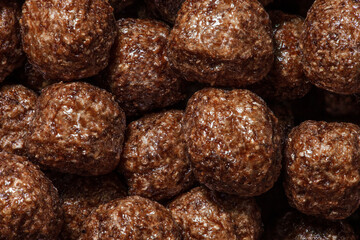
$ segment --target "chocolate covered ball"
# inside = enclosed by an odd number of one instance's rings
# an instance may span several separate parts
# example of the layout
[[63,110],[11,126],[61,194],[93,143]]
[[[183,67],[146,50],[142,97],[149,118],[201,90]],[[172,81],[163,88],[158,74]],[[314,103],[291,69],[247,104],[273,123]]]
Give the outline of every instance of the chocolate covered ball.
[[277,119],[262,99],[255,94],[247,90],[235,90],[229,91],[210,88],[196,92],[188,102],[184,118],[184,130],[187,147],[194,174],[198,181],[213,190],[246,197],[259,195],[270,189],[280,174],[281,162],[281,137]]
[[43,239],[56,239],[61,230],[63,219],[61,205],[57,190],[39,169],[25,158],[13,154],[9,154],[4,152],[0,152],[0,239],[5,240],[15,240],[20,239],[24,240]]
[[137,239],[178,240],[182,239],[179,227],[174,221],[169,211],[161,205],[148,199],[137,196],[132,196],[124,199],[118,199],[102,205],[92,212],[85,222],[82,234],[79,240],[96,239],[110,240],[111,239]]
[[300,36],[303,30],[303,20],[301,17],[294,15],[286,14],[280,11],[271,11],[270,16],[273,24],[274,54],[275,56],[273,65],[268,75],[263,80],[256,84],[251,88],[261,96],[268,98],[272,98],[282,100],[289,100],[301,98],[309,92],[311,85],[305,76],[302,64],[302,57],[299,45]]
[[52,172],[47,174],[59,191],[60,197],[62,201],[62,207],[64,211],[64,224],[60,235],[60,239],[69,240],[77,240],[81,234],[82,226],[85,220],[90,214],[92,211],[102,204],[106,203],[114,199],[121,198],[126,196],[126,189],[117,175],[113,173],[106,175],[95,177],[84,177],[73,175]]
[[21,85],[6,85],[0,88],[0,151],[4,151],[21,155],[25,155],[25,139],[28,133],[34,115],[37,96],[35,92]]
[[113,96],[104,90],[83,82],[78,82],[74,83],[59,83],[51,85],[42,91],[35,108],[35,115],[30,128],[30,133],[26,141],[26,146],[28,153],[32,160],[47,168],[62,172],[83,175],[102,175],[113,171],[119,163],[124,136],[125,124],[125,116],[122,110],[115,101]]
[[265,239],[272,240],[292,240],[296,239],[317,240],[327,240],[331,239],[344,240],[353,240],[357,239],[353,230],[350,225],[342,221],[334,221],[336,222],[316,218],[308,216],[302,215],[296,212],[288,212],[278,221],[271,235]]
[[14,1],[4,0],[0,0],[0,83],[16,68],[21,66],[23,59],[23,54],[21,44],[20,28],[19,24],[19,20],[21,16],[21,6],[18,2]]
[[213,86],[219,86],[238,87],[254,83],[262,79],[269,71],[273,62],[273,45],[271,33],[271,25],[269,17],[263,7],[258,1],[248,0],[231,0],[227,1],[207,0],[186,0],[183,4],[178,14],[175,25],[170,33],[168,55],[173,68],[178,72],[183,75],[186,80],[191,81],[196,81],[209,84]]
[[262,226],[260,210],[254,199],[244,199],[234,196],[214,192],[204,187],[197,187],[177,198],[169,204],[168,208],[171,212],[176,222],[180,225],[184,239],[192,240],[225,239],[233,240],[240,239],[247,239],[251,240],[259,239],[262,232]]
[[289,135],[286,146],[285,163],[285,181],[284,186],[290,204],[305,214],[312,215],[332,220],[348,218],[358,207],[360,202],[360,127],[350,123],[333,123],[310,121],[306,121],[293,129]]
[[168,199],[175,196],[189,187],[194,182],[189,160],[187,156],[184,136],[182,132],[183,111],[177,110],[171,110],[160,113],[151,114],[133,122],[127,127],[125,144],[121,162],[119,169],[126,177],[130,195],[138,195],[155,200],[161,200]]
[[357,27],[360,23],[360,2],[352,0],[334,0],[330,1],[324,0],[316,0],[309,11],[304,24],[304,31],[300,39],[300,45],[303,56],[303,63],[305,72],[310,81],[318,87],[340,94],[350,94],[360,92],[360,73],[358,70],[360,67],[360,52],[357,50],[360,43],[360,29]]
[[177,14],[184,0],[145,0],[148,9],[157,17],[163,19],[163,20],[172,24],[174,23],[177,16]]
[[108,65],[110,50],[114,42],[116,35],[115,19],[113,14],[113,10],[108,1],[100,0],[26,0],[23,6],[23,13],[21,23],[23,47],[30,63],[45,75],[49,79],[65,80],[64,81],[86,78],[97,74]]
[[181,88],[181,80],[174,74],[170,68],[166,53],[166,45],[169,32],[169,27],[163,23],[155,20],[131,19],[121,19],[117,23],[119,33],[115,45],[111,62],[108,69],[108,79],[111,90],[127,115],[137,115],[145,113],[158,108],[162,108],[173,104],[182,99]]

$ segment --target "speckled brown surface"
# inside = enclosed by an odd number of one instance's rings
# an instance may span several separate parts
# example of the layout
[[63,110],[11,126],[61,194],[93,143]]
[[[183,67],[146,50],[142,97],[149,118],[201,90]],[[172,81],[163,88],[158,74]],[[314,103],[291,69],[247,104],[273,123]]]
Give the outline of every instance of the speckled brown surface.
[[21,5],[15,1],[4,0],[0,0],[0,83],[15,69],[20,66],[23,60],[23,54],[21,46],[21,42],[19,21],[21,14]]
[[184,130],[188,151],[194,174],[198,181],[213,190],[243,196],[254,196],[262,194],[271,188],[280,174],[281,162],[281,138],[277,119],[261,98],[247,90],[238,90],[228,91],[210,88],[196,92],[189,101],[186,110],[184,120]]
[[0,88],[0,151],[4,151],[21,155],[25,155],[25,136],[28,134],[31,121],[34,115],[34,111],[36,103],[37,97],[36,93],[29,89],[21,85],[5,85]]
[[311,85],[306,78],[303,69],[301,52],[299,46],[299,42],[300,36],[303,30],[303,19],[295,15],[286,14],[280,11],[273,11],[269,13],[273,24],[274,54],[275,56],[274,63],[268,75],[261,81],[251,88],[261,96],[268,98],[273,98],[281,100],[288,100],[301,98],[309,92]]
[[126,140],[119,169],[126,177],[129,188],[129,195],[138,195],[155,200],[161,200],[168,199],[175,196],[189,187],[193,182],[193,175],[190,167],[190,163],[186,153],[184,136],[182,133],[182,127],[183,111],[177,110],[171,110],[160,113],[151,114],[131,123],[127,128]]
[[174,221],[169,211],[164,207],[158,203],[138,196],[132,196],[124,199],[114,200],[97,208],[87,219],[84,225],[83,233],[79,240],[97,239],[101,240],[120,239],[148,240],[146,239],[161,240],[178,240],[182,239],[179,226]]
[[47,174],[59,191],[60,197],[62,200],[62,207],[64,211],[64,224],[60,235],[60,239],[69,240],[77,240],[81,233],[83,223],[90,213],[100,205],[108,202],[114,199],[121,198],[126,196],[126,189],[125,187],[117,175],[113,173],[97,177],[80,177],[80,176],[51,172]]
[[174,24],[178,12],[184,0],[145,0],[147,7],[153,14],[159,18],[163,19],[163,20],[172,24]]
[[98,0],[26,0],[23,6],[23,13],[21,23],[21,27],[24,50],[31,64],[46,75],[46,78],[52,79],[71,80],[85,78],[95,75],[105,68],[108,64],[110,50],[114,42],[116,35],[115,19],[113,14],[113,10],[108,1]]
[[170,69],[168,60],[166,56],[166,45],[169,32],[169,27],[164,23],[154,20],[132,19],[121,19],[117,23],[119,34],[115,44],[110,65],[108,69],[109,73],[108,79],[111,90],[115,95],[117,100],[123,108],[127,115],[137,115],[148,112],[154,109],[168,106],[173,104],[182,99],[181,88],[181,81]]
[[12,240],[55,239],[60,232],[63,220],[61,205],[57,190],[39,169],[25,158],[3,152],[0,152],[0,240]]
[[115,101],[113,96],[104,90],[83,82],[77,82],[75,83],[60,83],[52,85],[43,90],[36,105],[34,119],[31,127],[29,136],[26,141],[26,148],[31,159],[49,168],[62,172],[84,175],[100,175],[108,173],[115,169],[119,162],[123,144],[125,125],[125,114]]
[[236,240],[240,239],[245,240],[254,240],[259,239],[262,232],[262,226],[260,210],[254,199],[244,199],[224,194],[221,194],[211,191],[204,187],[198,187],[193,189],[189,192],[182,195],[170,203],[168,207],[172,214],[175,220],[181,227],[184,240],[202,240],[219,239]]
[[360,199],[360,127],[356,125],[348,123],[331,123],[311,121],[306,121],[293,129],[289,135],[286,147],[285,181],[284,185],[290,204],[305,214],[312,215],[332,220],[337,219],[343,219],[349,216],[359,207]]
[[213,86],[227,86],[238,87],[254,83],[262,79],[269,71],[273,62],[273,44],[271,34],[271,25],[269,17],[263,7],[258,1],[248,0],[231,0],[227,1],[211,0],[186,0],[183,4],[178,14],[175,25],[170,34],[168,56],[173,68],[175,69],[189,81],[197,81],[210,84]]
[[287,212],[277,223],[272,233],[266,240],[295,240],[293,239],[302,240],[328,240],[332,239],[341,240],[357,240],[353,230],[350,225],[342,221],[334,222],[315,218],[307,216],[294,212]]
[[304,69],[307,76],[312,83],[321,88],[338,93],[348,94],[360,92],[360,78],[358,70],[360,66],[360,52],[357,50],[360,42],[360,30],[358,26],[360,25],[360,3],[355,0],[334,0],[330,1],[324,0],[316,0],[309,11],[304,24],[304,31],[301,37],[300,45],[303,55],[303,59]]

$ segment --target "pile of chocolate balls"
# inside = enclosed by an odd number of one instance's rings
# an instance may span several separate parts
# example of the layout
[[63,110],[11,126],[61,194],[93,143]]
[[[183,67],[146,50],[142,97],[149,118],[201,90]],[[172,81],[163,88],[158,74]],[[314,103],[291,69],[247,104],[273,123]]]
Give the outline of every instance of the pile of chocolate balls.
[[360,122],[360,0],[73,0],[0,0],[0,240],[108,240],[112,239],[137,240],[301,240],[355,240],[360,238]]

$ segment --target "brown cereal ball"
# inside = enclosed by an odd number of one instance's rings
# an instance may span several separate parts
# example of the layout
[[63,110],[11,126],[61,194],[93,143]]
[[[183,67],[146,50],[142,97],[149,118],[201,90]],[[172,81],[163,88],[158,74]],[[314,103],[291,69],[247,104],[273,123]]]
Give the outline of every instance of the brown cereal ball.
[[37,97],[36,93],[29,89],[21,85],[6,85],[0,88],[0,151],[4,151],[21,155],[25,155],[25,138],[28,133],[34,113]]
[[174,23],[177,16],[177,14],[184,0],[145,0],[145,2],[149,10],[156,16],[172,24]]
[[195,176],[199,182],[214,190],[246,197],[259,195],[270,189],[279,176],[281,167],[281,137],[277,119],[261,98],[247,90],[236,90],[230,91],[208,88],[195,93],[189,101],[186,110],[184,118],[184,130],[188,151]]
[[106,204],[101,205],[95,210],[91,214],[86,220],[80,240],[95,239],[109,240],[112,239],[134,239],[178,240],[182,239],[178,225],[174,221],[169,211],[161,205],[148,199],[137,196],[133,196],[122,199],[114,200]]
[[59,191],[60,197],[63,201],[62,206],[64,213],[64,224],[60,235],[60,239],[69,240],[75,240],[79,238],[84,221],[91,212],[99,206],[112,200],[118,198],[126,197],[126,189],[120,180],[118,176],[114,173],[97,177],[82,177],[74,175],[56,173],[52,172],[47,175],[53,182],[55,186]]
[[270,15],[273,25],[273,34],[275,54],[274,63],[268,75],[261,81],[254,86],[254,91],[267,98],[273,98],[283,100],[289,100],[301,98],[309,92],[311,85],[306,78],[303,70],[301,53],[299,43],[300,36],[303,30],[303,19],[295,15],[286,14],[280,11],[272,11]]
[[254,83],[262,79],[269,71],[273,62],[273,45],[271,33],[271,25],[269,17],[263,7],[258,1],[248,0],[230,0],[226,1],[210,0],[186,0],[183,4],[178,14],[175,25],[170,34],[168,55],[173,68],[183,75],[187,81],[197,81],[218,86],[238,87]]
[[360,127],[350,123],[333,123],[310,121],[306,121],[293,129],[289,135],[286,146],[285,179],[284,187],[290,204],[302,212],[309,215],[313,215],[332,220],[339,219],[343,219],[349,216],[358,208],[360,201]]
[[26,0],[23,6],[23,13],[21,23],[23,46],[24,50],[27,55],[29,62],[45,75],[49,79],[57,79],[66,81],[89,77],[97,74],[108,65],[110,50],[114,42],[116,34],[115,19],[113,14],[113,10],[108,1],[100,0]]
[[39,169],[25,158],[16,155],[0,152],[0,240],[11,240],[55,239],[60,232],[63,220],[61,205],[57,190]]
[[19,20],[21,16],[21,5],[15,1],[4,0],[0,0],[0,83],[16,68],[21,66],[23,59],[23,54],[21,46],[21,40],[20,31]]
[[350,0],[334,0],[330,1],[324,0],[316,0],[309,11],[304,24],[304,31],[300,40],[300,45],[303,55],[303,62],[305,73],[311,82],[318,87],[340,94],[350,94],[360,92],[360,74],[358,70],[360,67],[360,52],[357,50],[360,43],[360,29],[356,26],[360,25],[360,10],[358,1]]
[[254,240],[259,239],[262,232],[262,226],[260,210],[254,199],[243,199],[231,195],[221,194],[211,191],[204,187],[198,187],[193,189],[189,192],[182,195],[170,203],[168,207],[172,214],[176,222],[180,225],[184,239],[193,240],[223,239],[232,240],[243,239]]
[[182,125],[183,111],[177,110],[172,110],[160,113],[151,114],[129,124],[127,130],[126,139],[119,171],[123,172],[127,180],[130,195],[138,195],[155,200],[161,200],[168,199],[175,196],[190,186],[193,182],[193,176],[190,167],[190,163],[186,153],[184,137],[182,133]]
[[353,230],[350,225],[342,221],[336,221],[336,222],[325,220],[303,215],[295,212],[287,212],[277,223],[274,229],[272,234],[266,239],[273,240],[292,240],[296,239],[317,240],[327,240],[331,239],[344,240],[355,240],[357,239]]
[[110,172],[115,169],[119,162],[123,144],[125,125],[125,116],[122,110],[115,101],[112,95],[104,90],[83,82],[78,82],[74,83],[60,83],[51,85],[43,90],[37,102],[35,109],[35,115],[30,129],[30,133],[26,141],[26,146],[28,153],[32,160],[44,166],[61,172],[82,175],[102,175]]
[[119,34],[116,41],[111,63],[108,68],[109,74],[108,79],[111,91],[113,92],[117,100],[123,108],[127,115],[136,115],[151,111],[157,108],[162,108],[174,104],[182,98],[181,89],[181,81],[171,70],[166,55],[166,45],[169,32],[169,27],[163,23],[155,20],[131,19],[120,19],[117,23]]

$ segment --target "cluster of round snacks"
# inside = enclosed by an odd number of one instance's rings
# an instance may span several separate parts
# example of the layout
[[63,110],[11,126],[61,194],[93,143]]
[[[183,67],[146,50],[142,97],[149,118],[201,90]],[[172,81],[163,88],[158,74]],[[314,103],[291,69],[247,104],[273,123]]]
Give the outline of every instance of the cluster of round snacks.
[[355,0],[58,0],[0,0],[0,240],[56,240],[124,239],[189,240],[225,239],[232,240],[306,240],[360,239],[360,50],[360,2]]

